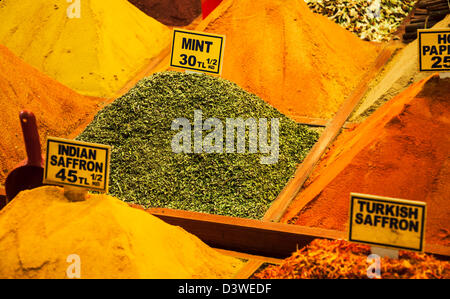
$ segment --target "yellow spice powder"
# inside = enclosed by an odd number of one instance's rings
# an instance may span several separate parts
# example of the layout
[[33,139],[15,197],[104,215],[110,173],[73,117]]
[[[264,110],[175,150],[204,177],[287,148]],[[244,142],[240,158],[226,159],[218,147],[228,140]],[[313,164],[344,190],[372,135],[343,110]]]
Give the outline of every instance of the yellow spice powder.
[[71,255],[79,256],[80,278],[231,278],[243,264],[240,260],[222,255],[202,242],[195,236],[178,227],[170,225],[144,211],[130,207],[125,203],[111,196],[105,195],[88,195],[87,201],[71,202],[66,199],[62,187],[46,186],[22,192],[0,212],[0,251],[2,255],[0,262],[0,278],[65,278],[68,267],[74,266],[66,259]]
[[0,2],[0,43],[6,46],[21,58],[44,73],[82,94],[91,96],[104,97],[112,97],[132,78],[166,47],[170,44],[171,31],[164,25],[149,17],[125,0],[81,0],[79,9],[70,9],[72,4],[64,0],[49,1],[45,0],[5,0]]

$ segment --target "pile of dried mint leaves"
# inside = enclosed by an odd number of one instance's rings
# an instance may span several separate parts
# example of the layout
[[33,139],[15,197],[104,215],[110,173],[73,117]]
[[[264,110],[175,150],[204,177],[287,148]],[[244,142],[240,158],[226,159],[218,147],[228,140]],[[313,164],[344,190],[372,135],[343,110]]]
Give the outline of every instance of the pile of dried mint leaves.
[[355,33],[362,39],[370,41],[387,41],[391,39],[392,35],[412,9],[418,0],[304,0],[313,12],[327,16],[330,19],[339,24],[348,30]]
[[[319,136],[317,133],[294,122],[256,96],[245,91],[234,83],[218,78],[201,74],[188,74],[177,72],[164,72],[155,74],[142,80],[125,95],[119,98],[99,112],[91,123],[78,138],[80,140],[105,144],[113,146],[111,160],[110,193],[123,200],[149,207],[162,207],[249,218],[261,218],[270,205],[294,173],[297,164],[302,161]],[[186,118],[193,124],[195,110],[201,110],[203,114],[203,121],[210,117],[218,118],[224,122],[224,145],[225,143],[225,118],[267,118],[270,125],[270,119],[279,117],[279,158],[276,164],[260,164],[261,153],[252,154],[247,151],[241,154],[221,153],[210,154],[206,153],[173,153],[171,146],[172,137],[179,131],[171,130],[172,121],[178,118]],[[269,126],[267,131],[269,136],[271,131]]]
[[[372,264],[367,261],[367,257],[371,254],[370,250],[370,246],[352,243],[342,240],[334,240],[316,239],[307,246],[295,252],[280,265],[276,265],[270,266],[253,275],[253,278],[262,279],[341,279],[345,278],[354,279],[367,279],[367,269]],[[450,278],[450,263],[446,261],[441,261],[436,259],[431,255],[406,251],[399,251],[399,259],[392,259],[384,257],[380,259],[380,278],[387,279],[446,279]]]

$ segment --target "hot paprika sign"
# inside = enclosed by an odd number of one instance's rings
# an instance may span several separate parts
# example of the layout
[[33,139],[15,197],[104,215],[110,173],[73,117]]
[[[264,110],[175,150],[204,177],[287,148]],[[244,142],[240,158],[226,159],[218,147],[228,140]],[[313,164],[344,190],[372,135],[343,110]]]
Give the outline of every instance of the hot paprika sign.
[[107,192],[109,175],[111,146],[64,139],[52,137],[48,137],[47,142],[47,154],[45,162],[44,175],[44,183],[59,185],[65,185],[78,187],[103,192]]
[[426,205],[424,202],[406,200],[355,193],[351,193],[350,198],[349,241],[390,248],[411,250],[416,251],[423,251],[424,245]]
[[430,71],[445,72],[450,71],[450,29],[420,29],[418,32],[419,56],[419,65],[420,71]]

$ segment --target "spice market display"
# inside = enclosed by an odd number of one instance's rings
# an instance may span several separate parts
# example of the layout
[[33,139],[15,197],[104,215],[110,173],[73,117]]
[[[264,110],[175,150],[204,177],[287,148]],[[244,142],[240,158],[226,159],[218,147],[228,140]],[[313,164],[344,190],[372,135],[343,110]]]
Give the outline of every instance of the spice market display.
[[[303,279],[450,279],[450,0],[256,0],[0,0],[0,134],[0,279],[149,279],[149,288],[162,289],[164,294],[181,296],[272,295],[309,287]],[[279,279],[288,280],[282,287]]]

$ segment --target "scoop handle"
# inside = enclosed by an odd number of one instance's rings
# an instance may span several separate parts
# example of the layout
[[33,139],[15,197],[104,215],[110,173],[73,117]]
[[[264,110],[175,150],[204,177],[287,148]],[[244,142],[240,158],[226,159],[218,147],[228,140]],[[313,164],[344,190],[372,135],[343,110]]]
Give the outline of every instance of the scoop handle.
[[21,124],[25,144],[28,160],[27,165],[42,167],[42,158],[40,141],[38,132],[37,127],[35,115],[30,111],[24,110],[21,111],[19,116]]

